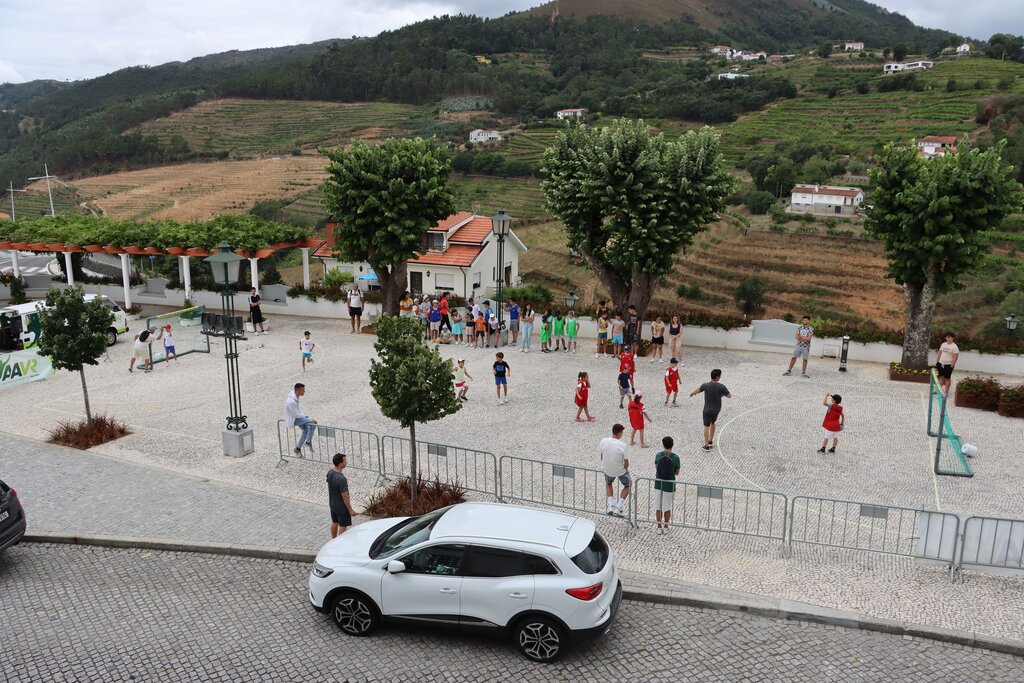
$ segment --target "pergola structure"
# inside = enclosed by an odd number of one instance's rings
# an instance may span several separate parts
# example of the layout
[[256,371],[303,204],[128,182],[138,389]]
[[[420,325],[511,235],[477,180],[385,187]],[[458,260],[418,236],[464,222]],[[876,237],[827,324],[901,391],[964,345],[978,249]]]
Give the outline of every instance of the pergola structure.
[[[99,245],[89,245],[82,247],[73,245],[15,242],[0,239],[0,250],[8,250],[13,264],[13,275],[21,277],[18,254],[22,251],[63,254],[69,285],[75,285],[71,259],[73,253],[98,253],[115,254],[120,257],[123,283],[125,309],[132,306],[130,286],[130,255],[144,256],[175,256],[179,258],[186,299],[192,296],[191,284],[190,257],[204,258],[213,252],[203,247],[169,247],[165,249],[150,247]],[[251,286],[258,288],[258,261],[284,249],[298,248],[302,251],[303,286],[309,288],[311,284],[309,262],[310,252],[324,244],[324,239],[308,238],[301,240],[275,243],[254,252],[234,250],[240,255],[248,259],[250,263]]]

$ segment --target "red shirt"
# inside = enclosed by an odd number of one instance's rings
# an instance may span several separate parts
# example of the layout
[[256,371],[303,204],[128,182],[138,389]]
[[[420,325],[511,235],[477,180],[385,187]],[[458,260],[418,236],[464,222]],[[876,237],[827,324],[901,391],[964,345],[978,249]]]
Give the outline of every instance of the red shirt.
[[680,375],[678,368],[670,367],[667,368],[665,375],[665,386],[667,391],[674,392],[678,390],[679,380]]
[[589,384],[581,380],[577,385],[577,394],[575,397],[575,403],[579,406],[586,406],[588,402],[589,392]]
[[832,432],[838,432],[841,430],[840,417],[843,411],[843,406],[836,404],[832,404],[826,413],[823,423],[823,428]]
[[644,428],[644,418],[643,413],[644,409],[644,405],[640,402],[634,400],[629,402],[628,410],[631,428],[640,429]]
[[440,308],[442,316],[447,316],[449,313],[449,307],[447,298],[442,298],[440,302]]
[[636,357],[635,353],[622,352],[620,355],[620,372],[628,372],[631,376],[635,373],[634,360]]

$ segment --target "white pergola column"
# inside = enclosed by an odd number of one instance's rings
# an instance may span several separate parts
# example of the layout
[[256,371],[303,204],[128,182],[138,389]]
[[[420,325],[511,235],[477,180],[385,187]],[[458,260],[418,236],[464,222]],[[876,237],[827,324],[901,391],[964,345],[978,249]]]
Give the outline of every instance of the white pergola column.
[[132,307],[130,288],[130,263],[128,254],[120,254],[124,295],[124,306],[126,310]]
[[302,257],[303,287],[307,289],[311,286],[310,267],[310,261],[309,259],[311,248],[301,247]]
[[185,297],[191,300],[192,292],[191,285],[190,262],[188,256],[180,256],[182,273],[182,278],[185,290]]
[[64,257],[65,263],[68,282],[69,287],[75,284],[74,280],[74,276],[72,266],[72,256],[71,252],[64,252]]
[[21,275],[19,260],[19,252],[16,250],[10,250],[10,255],[12,262],[13,269],[13,273],[15,277],[20,277]]
[[252,288],[259,289],[258,266],[258,262],[259,258],[255,257],[249,257],[250,267],[250,279]]

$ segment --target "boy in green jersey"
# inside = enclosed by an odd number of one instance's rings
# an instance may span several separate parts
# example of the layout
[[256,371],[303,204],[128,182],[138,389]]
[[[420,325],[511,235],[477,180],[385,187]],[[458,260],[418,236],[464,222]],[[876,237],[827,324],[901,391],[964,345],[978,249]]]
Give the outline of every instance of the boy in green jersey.
[[565,318],[563,318],[560,310],[556,310],[553,319],[553,332],[554,350],[568,350],[565,339]]
[[566,324],[566,334],[568,343],[566,351],[576,354],[577,349],[577,337],[580,325],[579,321],[576,317],[574,311],[569,311],[567,315]]

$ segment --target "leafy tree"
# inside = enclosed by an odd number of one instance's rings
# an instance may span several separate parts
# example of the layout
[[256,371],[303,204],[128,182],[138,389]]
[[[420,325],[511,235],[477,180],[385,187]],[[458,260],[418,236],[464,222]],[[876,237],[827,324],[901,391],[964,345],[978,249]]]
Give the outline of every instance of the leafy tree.
[[661,277],[673,271],[675,259],[725,206],[725,199],[732,191],[735,184],[720,154],[718,136],[709,128],[685,133],[673,142],[661,134],[652,135],[645,122],[620,120],[600,129],[577,124],[562,131],[544,155],[542,184],[548,210],[565,224],[569,245],[583,257],[622,311],[633,304],[642,318]]
[[775,204],[776,198],[773,193],[764,191],[752,191],[747,194],[745,204],[752,214],[759,215],[764,215]]
[[432,349],[423,342],[423,329],[417,320],[384,314],[376,323],[377,341],[374,346],[378,356],[371,359],[369,374],[371,393],[385,416],[398,421],[403,428],[408,428],[410,435],[410,489],[412,501],[416,499],[417,466],[416,423],[430,422],[455,413],[462,407],[451,388],[452,360],[442,358],[436,346]]
[[989,57],[996,59],[1020,60],[1024,54],[1024,37],[1001,33],[997,33],[990,37],[985,53]]
[[455,212],[455,196],[447,186],[451,165],[447,151],[435,145],[433,140],[391,138],[381,145],[372,148],[358,140],[347,150],[340,148],[327,153],[331,161],[327,168],[329,177],[324,186],[324,205],[332,219],[340,223],[334,233],[337,243],[336,252],[346,261],[366,261],[371,265],[381,284],[384,313],[397,314],[401,296],[407,285],[407,261],[423,251],[423,236],[440,220]]
[[767,289],[767,285],[759,276],[748,276],[741,281],[737,287],[734,294],[737,305],[743,314],[745,318],[750,316],[762,308]]
[[905,59],[908,53],[908,49],[907,46],[901,43],[896,45],[893,49],[893,60],[899,62]]
[[887,61],[892,53],[892,49],[888,47],[887,47],[883,49],[883,58],[886,62]]
[[38,344],[40,353],[50,358],[55,369],[62,369],[79,372],[82,385],[87,422],[91,422],[92,418],[84,369],[84,365],[97,365],[100,357],[106,353],[107,343],[107,333],[113,321],[113,313],[98,297],[86,303],[82,287],[74,286],[62,291],[50,288],[45,298],[45,307],[40,310],[40,336]]
[[818,49],[818,53],[820,57],[825,59],[829,58],[833,51],[833,44],[829,41],[821,43]]
[[980,257],[991,248],[985,232],[997,227],[1005,216],[1019,209],[1024,201],[1024,192],[1013,177],[1013,168],[1001,161],[1000,154],[1005,144],[1001,143],[988,151],[962,149],[959,153],[931,159],[920,159],[915,148],[888,144],[869,173],[873,189],[871,206],[867,211],[866,227],[869,233],[883,242],[889,262],[888,275],[904,288],[906,307],[906,325],[901,363],[905,368],[926,368],[932,319],[937,296],[959,287],[961,277],[979,265]]

